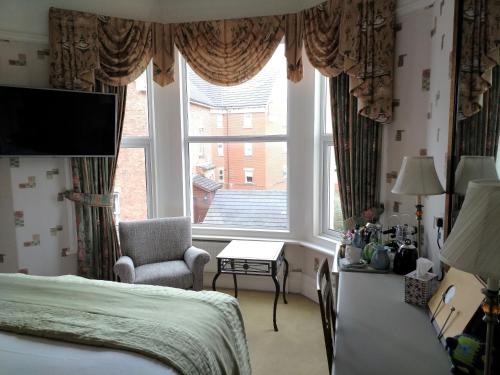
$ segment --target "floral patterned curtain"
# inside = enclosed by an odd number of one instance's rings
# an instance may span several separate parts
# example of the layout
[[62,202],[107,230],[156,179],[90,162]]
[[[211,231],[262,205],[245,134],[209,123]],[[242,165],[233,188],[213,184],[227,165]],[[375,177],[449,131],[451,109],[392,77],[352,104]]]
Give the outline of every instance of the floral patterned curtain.
[[382,132],[381,124],[360,115],[358,111],[356,98],[349,92],[349,76],[343,74],[330,79],[330,90],[334,148],[343,218],[349,228],[356,224],[361,224],[378,217],[383,210],[379,202],[379,175],[382,140],[381,136]]
[[[287,23],[287,38],[300,39],[302,38],[308,58],[312,65],[327,77],[335,77],[345,71],[351,78],[351,94],[358,98],[358,110],[361,115],[382,123],[388,123],[392,121],[394,45],[395,41],[394,24],[395,0],[330,0],[317,6],[301,12],[302,23]],[[301,44],[287,43],[287,57],[300,54],[292,49],[300,50]],[[297,72],[293,77],[297,81],[300,68],[291,62],[288,68]]]
[[51,56],[50,81],[53,87],[84,90],[93,90],[96,78],[106,84],[117,86],[124,86],[134,81],[145,69],[152,58],[154,65],[154,80],[162,86],[173,81],[173,69],[174,55],[173,40],[171,36],[171,25],[164,25],[97,15],[83,12],[53,8],[49,9],[49,36]]
[[466,117],[472,116],[481,110],[482,96],[491,86],[491,78],[492,68],[500,63],[500,2],[496,1],[482,0],[464,0],[462,40],[462,47],[460,59],[460,112]]
[[175,31],[175,44],[195,72],[206,80],[214,84],[227,86],[241,83],[255,76],[264,66],[271,57],[284,35],[284,16],[269,16],[232,20],[210,21],[177,24]]
[[[134,48],[141,38],[148,41],[152,37],[145,35],[143,27],[135,28],[133,20],[128,23],[107,18],[100,18],[79,12],[70,12],[51,9],[50,26],[51,65],[50,74],[50,81],[54,87],[60,88],[112,93],[117,95],[117,123],[116,132],[117,148],[121,139],[126,97],[126,83],[137,75],[138,70],[146,68],[142,65],[145,60],[135,55],[129,57],[132,64],[128,69],[119,64],[127,59],[124,53],[119,53],[120,46]],[[104,158],[98,157],[94,158],[80,157],[71,159],[73,183],[73,191],[63,193],[65,197],[75,202],[78,249],[78,273],[82,276],[101,279],[114,279],[113,266],[120,253],[111,202],[119,148],[115,157]],[[109,38],[98,38],[95,31],[108,34]],[[114,24],[117,32],[113,32]]]

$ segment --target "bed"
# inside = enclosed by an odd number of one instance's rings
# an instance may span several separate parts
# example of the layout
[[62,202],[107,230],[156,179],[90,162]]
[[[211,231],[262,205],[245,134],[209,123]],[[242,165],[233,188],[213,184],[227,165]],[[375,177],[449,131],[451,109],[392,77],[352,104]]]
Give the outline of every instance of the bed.
[[251,369],[243,321],[237,301],[232,297],[218,292],[196,292],[156,286],[124,284],[106,281],[89,280],[75,276],[46,277],[17,274],[0,274],[0,361],[3,373],[44,374],[94,374],[102,372],[109,374],[163,374],[168,375],[251,374]]

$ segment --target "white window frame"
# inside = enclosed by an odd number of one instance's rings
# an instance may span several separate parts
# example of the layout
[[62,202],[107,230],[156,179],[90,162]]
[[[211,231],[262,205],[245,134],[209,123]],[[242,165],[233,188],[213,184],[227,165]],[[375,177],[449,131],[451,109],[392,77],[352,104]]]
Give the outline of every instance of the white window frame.
[[[182,107],[181,111],[182,119],[182,129],[184,140],[183,144],[184,176],[184,185],[185,189],[184,200],[184,211],[186,216],[190,216],[193,211],[192,192],[190,169],[189,146],[190,143],[206,143],[210,144],[217,143],[246,143],[273,142],[286,143],[288,150],[289,136],[289,115],[284,128],[287,133],[278,135],[266,135],[222,136],[189,136],[189,99],[187,83],[186,79],[187,75],[187,68],[186,61],[179,53],[179,57],[181,76],[180,83],[181,87]],[[238,228],[216,227],[210,227],[206,225],[193,224],[194,231],[201,230],[205,233],[226,236],[230,233],[236,233],[254,236],[261,237],[262,233],[279,236],[290,233],[291,212],[290,207],[290,189],[287,187],[287,228],[278,230],[274,229],[258,228]],[[290,154],[287,152],[287,165],[290,165]],[[287,92],[287,100],[290,93]],[[290,90],[287,84],[287,91]]]
[[[255,184],[254,177],[254,168],[243,168],[244,174],[244,184]],[[253,181],[248,181],[249,176],[252,180]]]
[[223,157],[224,155],[224,143],[222,142],[218,142],[217,145],[217,156],[219,157]]
[[244,143],[244,156],[253,156],[253,144],[251,143]]
[[253,115],[251,112],[247,112],[243,114],[243,128],[245,129],[249,129],[253,128]]
[[146,70],[147,97],[148,125],[148,136],[127,136],[123,135],[120,144],[120,149],[129,148],[137,148],[144,149],[146,178],[147,204],[147,214],[148,218],[156,217],[157,213],[156,196],[156,182],[155,167],[156,163],[155,156],[155,142],[154,107],[153,98],[154,96],[152,80],[152,64],[150,63]]
[[225,173],[224,168],[218,168],[218,176],[217,174],[218,181],[219,183],[223,183],[225,178]]
[[320,173],[319,176],[319,195],[321,204],[319,205],[320,211],[320,234],[327,237],[338,240],[342,236],[342,231],[329,228],[329,217],[331,205],[329,190],[330,159],[330,147],[333,147],[333,135],[326,132],[326,111],[329,110],[329,103],[326,103],[328,86],[328,79],[322,75],[319,81],[319,122],[320,126],[319,139],[320,137],[319,146]]
[[216,116],[216,128],[221,129],[223,128],[223,114],[221,113],[217,113]]

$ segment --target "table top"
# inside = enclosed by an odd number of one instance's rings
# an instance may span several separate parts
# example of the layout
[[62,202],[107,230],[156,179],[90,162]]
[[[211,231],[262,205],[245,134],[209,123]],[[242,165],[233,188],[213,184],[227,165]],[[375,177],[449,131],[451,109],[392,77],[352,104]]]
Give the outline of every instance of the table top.
[[218,259],[239,259],[252,260],[275,261],[278,259],[284,246],[284,242],[276,241],[258,241],[236,240],[232,240],[217,256]]
[[375,274],[340,272],[340,280],[338,302],[338,314],[334,364],[332,374],[339,375],[385,375],[389,374],[422,375],[436,375],[449,374],[451,365],[446,352],[439,341],[425,309],[404,302],[404,277],[393,274]]

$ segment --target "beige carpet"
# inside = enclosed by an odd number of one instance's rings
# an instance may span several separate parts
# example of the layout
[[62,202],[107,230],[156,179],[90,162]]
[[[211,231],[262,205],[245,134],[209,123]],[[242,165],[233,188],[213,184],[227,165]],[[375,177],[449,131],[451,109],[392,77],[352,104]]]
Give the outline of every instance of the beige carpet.
[[[328,369],[323,336],[319,306],[305,297],[293,294],[287,295],[288,305],[284,304],[281,295],[277,309],[277,322],[279,331],[274,333],[272,319],[272,312],[274,297],[273,293],[249,291],[239,291],[238,299],[242,310],[249,346],[253,375],[328,375]],[[232,294],[232,290],[222,291]]]

